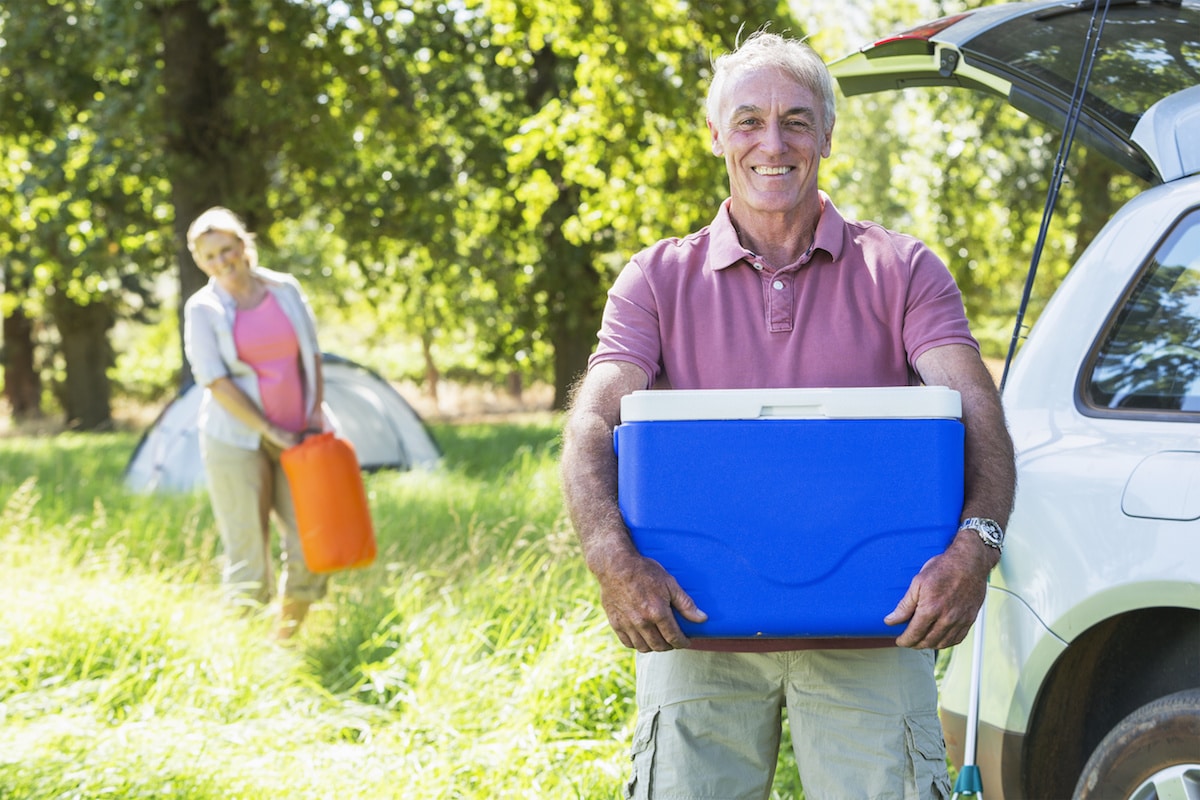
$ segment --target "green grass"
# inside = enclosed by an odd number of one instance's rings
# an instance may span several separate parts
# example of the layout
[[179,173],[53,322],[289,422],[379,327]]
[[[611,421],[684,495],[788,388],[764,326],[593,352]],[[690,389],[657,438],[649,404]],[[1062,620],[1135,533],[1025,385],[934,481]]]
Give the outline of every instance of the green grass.
[[240,616],[219,600],[219,548],[205,495],[141,497],[124,492],[119,477],[137,438],[131,434],[5,438],[0,448],[0,798],[376,798],[613,797],[622,781],[632,716],[632,660],[610,634],[564,517],[558,488],[556,419],[539,424],[441,427],[435,432],[446,453],[446,468],[433,473],[379,473],[365,476],[381,555],[371,568],[340,574],[293,646],[271,644],[269,614]]
[[[219,548],[206,495],[137,496],[123,490],[120,474],[137,438],[129,433],[0,438],[0,800],[139,798],[205,800],[300,798],[613,798],[621,794],[634,715],[632,655],[611,634],[563,511],[557,475],[558,420],[548,415],[541,422],[434,427],[447,463],[432,473],[382,472],[365,476],[380,553],[374,566],[335,575],[330,592],[288,647],[270,642],[271,614],[239,614],[219,599]],[[783,753],[775,797],[800,798],[790,753]]]

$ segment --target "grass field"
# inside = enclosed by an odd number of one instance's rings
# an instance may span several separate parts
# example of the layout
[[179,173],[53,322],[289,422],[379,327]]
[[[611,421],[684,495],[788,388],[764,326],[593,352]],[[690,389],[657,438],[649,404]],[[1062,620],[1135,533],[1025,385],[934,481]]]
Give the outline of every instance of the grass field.
[[[446,455],[443,468],[431,473],[382,472],[365,476],[380,552],[375,565],[335,576],[328,599],[316,607],[297,639],[283,647],[271,641],[272,613],[245,617],[224,604],[219,594],[220,550],[206,495],[142,497],[125,492],[120,477],[139,433],[55,434],[49,419],[23,432],[0,419],[0,800],[392,800],[615,798],[622,794],[634,717],[633,657],[611,634],[563,511],[557,473],[559,418],[545,411],[503,423],[441,423],[431,426]],[[442,401],[455,411],[502,410],[512,398],[472,395],[444,381]],[[802,800],[786,729],[772,797]],[[410,398],[424,414],[423,398],[415,386]],[[548,408],[547,387],[535,387],[538,400]],[[1003,361],[988,362],[998,378]]]
[[[270,615],[240,615],[220,601],[219,548],[206,496],[137,496],[123,490],[120,473],[137,440],[135,433],[0,437],[0,799],[175,798],[206,800],[301,798],[610,798],[620,796],[634,714],[632,657],[610,633],[562,508],[557,473],[558,419],[548,414],[522,423],[433,425],[446,465],[432,473],[382,472],[365,476],[381,555],[372,567],[339,574],[295,641],[283,647],[270,641]],[[800,797],[786,748],[775,792],[778,798]]]

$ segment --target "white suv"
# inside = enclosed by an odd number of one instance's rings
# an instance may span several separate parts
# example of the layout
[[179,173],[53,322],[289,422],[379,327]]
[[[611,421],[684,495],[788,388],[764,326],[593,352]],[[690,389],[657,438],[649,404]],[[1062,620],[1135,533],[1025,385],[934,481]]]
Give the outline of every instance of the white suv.
[[[986,608],[976,761],[986,798],[1200,798],[1200,0],[1111,1],[1076,138],[1154,184],[1116,213],[1079,259],[1044,311],[1011,367],[1003,398],[1018,454],[1019,488],[1001,566],[993,576]],[[1011,104],[1048,124],[1062,127],[1093,18],[1093,1],[1036,2],[984,7],[884,39],[830,66],[846,95],[924,85],[964,86],[1007,96]],[[961,765],[968,717],[973,638],[954,650],[942,688],[942,717],[950,754]]]

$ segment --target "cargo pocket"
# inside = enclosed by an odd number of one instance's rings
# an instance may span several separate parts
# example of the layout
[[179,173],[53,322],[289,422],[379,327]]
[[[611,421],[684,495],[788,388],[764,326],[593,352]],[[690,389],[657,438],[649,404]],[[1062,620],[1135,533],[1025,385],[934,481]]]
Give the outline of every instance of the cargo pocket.
[[940,723],[936,713],[905,717],[906,733],[906,744],[915,782],[915,794],[910,795],[921,800],[931,798],[935,800],[946,800],[951,795],[951,785],[946,764],[945,747]]
[[633,741],[631,747],[631,774],[625,788],[624,800],[649,800],[652,784],[652,778],[655,756],[655,742],[659,713],[659,708],[639,710]]

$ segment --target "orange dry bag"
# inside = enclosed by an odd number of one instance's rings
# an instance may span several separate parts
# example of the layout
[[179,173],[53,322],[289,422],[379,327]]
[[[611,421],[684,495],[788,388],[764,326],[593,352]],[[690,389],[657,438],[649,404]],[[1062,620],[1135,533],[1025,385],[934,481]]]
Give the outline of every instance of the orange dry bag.
[[360,468],[352,444],[331,431],[310,436],[281,454],[281,463],[290,485],[304,558],[309,569],[317,574],[370,565],[376,556],[376,542]]

